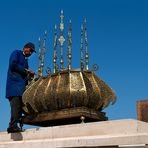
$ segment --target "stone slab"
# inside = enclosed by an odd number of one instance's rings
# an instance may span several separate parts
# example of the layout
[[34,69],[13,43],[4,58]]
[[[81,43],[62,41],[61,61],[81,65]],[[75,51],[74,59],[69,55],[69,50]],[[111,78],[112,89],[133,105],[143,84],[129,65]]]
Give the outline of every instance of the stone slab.
[[109,147],[132,147],[134,144],[134,147],[146,147],[146,144],[148,144],[148,123],[147,123],[140,121],[129,119],[127,120],[120,120],[106,121],[89,123],[60,126],[46,127],[39,128],[29,129],[24,132],[20,133],[7,134],[6,132],[1,132],[0,135],[0,148],[14,148],[12,147],[19,148],[29,148],[40,148],[38,147],[45,148],[53,148],[58,147],[62,148],[71,147],[82,147]]

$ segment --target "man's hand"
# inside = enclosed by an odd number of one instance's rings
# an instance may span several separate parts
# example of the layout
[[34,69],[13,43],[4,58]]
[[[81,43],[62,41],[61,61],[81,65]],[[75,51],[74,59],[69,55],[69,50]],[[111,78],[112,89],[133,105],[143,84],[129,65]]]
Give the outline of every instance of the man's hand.
[[26,73],[33,77],[35,74],[34,72],[28,69],[25,69]]

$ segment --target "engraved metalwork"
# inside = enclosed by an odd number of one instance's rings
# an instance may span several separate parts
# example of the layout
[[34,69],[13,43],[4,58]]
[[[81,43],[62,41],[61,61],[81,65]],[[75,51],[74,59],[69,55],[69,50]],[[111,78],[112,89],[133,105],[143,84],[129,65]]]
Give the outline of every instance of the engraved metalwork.
[[72,39],[72,24],[70,19],[70,24],[68,34],[68,68],[70,71],[71,67],[71,60],[72,58],[71,53]]
[[[22,97],[23,105],[24,103],[23,110],[27,115],[26,122],[31,124],[35,123],[35,125],[44,125],[41,123],[43,120],[45,125],[49,125],[48,124],[50,120],[59,119],[61,124],[61,119],[65,120],[65,118],[74,118],[78,117],[79,121],[81,116],[84,117],[85,121],[89,119],[94,121],[98,121],[107,120],[107,117],[105,117],[105,113],[102,112],[102,110],[110,105],[110,103],[114,104],[116,100],[116,96],[113,90],[102,80],[94,73],[98,68],[98,64],[94,64],[92,70],[89,70],[88,65],[88,46],[86,24],[86,20],[85,18],[84,23],[81,27],[80,55],[80,69],[72,69],[71,64],[71,60],[72,56],[71,52],[72,44],[72,24],[70,20],[70,24],[68,34],[68,51],[67,55],[68,59],[68,63],[67,68],[63,68],[63,45],[65,40],[63,35],[64,25],[63,20],[64,16],[63,15],[63,11],[61,11],[61,17],[60,15],[61,20],[60,25],[60,39],[59,37],[60,45],[60,64],[59,69],[57,63],[57,28],[55,24],[54,37],[54,44],[53,67],[53,74],[50,69],[46,69],[47,75],[43,77],[43,70],[45,53],[46,45],[46,31],[44,34],[44,41],[42,51],[40,45],[40,38],[39,41],[39,61],[38,78],[34,79],[32,83],[27,87]],[[84,56],[85,58],[86,70],[84,67]],[[85,46],[85,57],[84,55],[83,46]],[[31,117],[37,115],[38,119]],[[42,119],[42,121],[40,122],[38,121]],[[56,117],[53,115],[57,115]]]
[[85,58],[86,66],[86,70],[89,70],[88,65],[89,60],[88,49],[88,42],[87,35],[86,22],[86,17],[84,20],[84,24],[83,27],[84,31],[85,45]]
[[39,63],[38,70],[38,75],[39,77],[43,76],[43,72],[44,62],[46,47],[46,39],[47,33],[45,30],[44,34],[44,38],[42,51],[41,48],[41,41],[39,37],[39,42],[38,40],[39,44],[38,50],[39,52],[39,57],[38,55],[39,59]]
[[64,25],[64,19],[63,10],[61,10],[60,21],[60,36],[59,40],[60,44],[60,71],[63,67],[63,62],[64,64],[63,57],[63,45],[65,41],[65,39],[63,35]]
[[85,69],[84,68],[84,57],[83,53],[84,55],[83,46],[83,26],[81,26],[81,35],[80,46],[80,50],[81,54],[80,52],[81,60],[80,59],[81,65],[80,63],[81,66],[81,70]]
[[94,108],[96,110],[107,107],[110,103],[110,102],[114,103],[116,98],[115,94],[112,90],[105,82],[95,75],[95,73],[91,71],[70,70],[67,70],[60,72],[57,74],[52,74],[49,76],[40,78],[27,89],[26,90],[23,95],[24,110],[29,114],[31,114],[30,111],[30,107],[33,112],[39,113],[41,108],[42,112],[44,112],[54,110],[59,110],[65,108],[78,107],[85,106],[90,108]]
[[55,24],[54,37],[54,62],[53,60],[54,66],[54,73],[58,72],[57,71],[57,26]]
[[42,72],[41,67],[42,69],[41,64],[41,57],[42,59],[41,54],[41,40],[39,36],[38,43],[38,56],[39,60],[38,73],[39,78],[42,74]]

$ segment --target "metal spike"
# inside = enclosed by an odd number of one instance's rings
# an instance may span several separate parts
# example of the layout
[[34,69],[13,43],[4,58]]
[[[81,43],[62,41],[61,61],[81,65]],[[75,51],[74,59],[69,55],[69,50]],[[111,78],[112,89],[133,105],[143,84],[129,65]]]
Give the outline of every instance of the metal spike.
[[81,25],[81,34],[80,47],[80,51],[81,59],[80,64],[81,62],[81,70],[85,69],[84,68],[84,59],[83,55],[84,57],[83,52],[84,52],[83,49],[83,25]]
[[63,57],[63,45],[65,40],[63,35],[64,25],[64,19],[63,10],[61,10],[60,21],[60,36],[59,40],[60,44],[60,69],[63,69],[63,62],[64,64]]
[[72,38],[72,26],[71,19],[69,23],[70,23],[68,34],[68,68],[70,71],[71,67],[71,57],[72,59],[71,52]]
[[63,10],[61,10],[61,14],[63,14]]
[[44,37],[43,48],[46,48],[46,43],[47,31],[44,32]]
[[57,71],[57,50],[56,52],[57,48],[57,26],[55,24],[54,33],[54,62],[53,60],[54,66],[54,73],[58,72]]
[[39,60],[38,73],[38,77],[42,76],[41,75],[41,40],[39,36],[38,43],[38,56]]
[[84,31],[85,45],[85,58],[86,66],[86,70],[89,70],[88,65],[89,60],[88,49],[88,44],[87,35],[86,22],[86,17],[84,20],[84,29],[83,27]]
[[47,31],[45,31],[44,34],[43,49],[42,47],[41,54],[41,71],[40,69],[41,73],[40,72],[41,75],[39,76],[43,76],[43,70],[44,64],[44,60],[46,48],[46,41]]

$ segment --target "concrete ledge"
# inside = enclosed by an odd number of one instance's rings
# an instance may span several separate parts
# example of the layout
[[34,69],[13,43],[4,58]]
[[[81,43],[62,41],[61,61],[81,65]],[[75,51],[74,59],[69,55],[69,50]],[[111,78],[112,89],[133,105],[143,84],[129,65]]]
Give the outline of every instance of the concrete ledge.
[[123,147],[127,145],[132,147],[132,145],[137,145],[137,148],[140,146],[144,145],[145,148],[147,143],[148,145],[148,123],[143,122],[135,120],[130,119],[128,120],[117,120],[111,121],[95,122],[91,123],[79,124],[61,126],[49,127],[43,128],[29,129],[24,132],[20,133],[7,134],[6,132],[1,132],[0,135],[0,148],[10,148],[8,147],[14,148],[12,147],[19,148],[25,148],[27,147],[32,148],[36,148],[43,147],[41,148],[68,147],[98,147],[102,146]]

